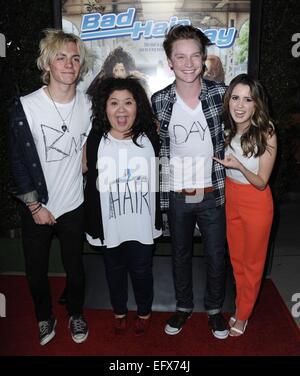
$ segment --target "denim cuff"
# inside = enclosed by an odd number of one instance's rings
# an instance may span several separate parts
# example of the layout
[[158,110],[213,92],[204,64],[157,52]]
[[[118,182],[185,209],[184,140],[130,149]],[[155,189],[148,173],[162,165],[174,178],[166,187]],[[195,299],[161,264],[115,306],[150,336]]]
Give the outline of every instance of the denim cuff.
[[176,307],[176,311],[179,312],[177,311],[181,312],[185,312],[190,313],[194,310],[191,308],[186,308]]
[[208,310],[206,311],[208,315],[214,315],[220,312],[222,310],[218,309],[210,309],[212,310]]
[[22,202],[26,204],[30,202],[38,201],[38,194],[36,190],[23,194],[17,195],[17,199],[18,197]]

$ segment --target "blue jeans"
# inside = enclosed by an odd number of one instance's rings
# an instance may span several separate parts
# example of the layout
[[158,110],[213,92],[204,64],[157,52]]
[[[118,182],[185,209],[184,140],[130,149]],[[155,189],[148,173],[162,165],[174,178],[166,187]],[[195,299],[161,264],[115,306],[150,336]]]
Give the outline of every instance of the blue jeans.
[[194,305],[193,300],[192,266],[193,236],[196,222],[201,232],[205,261],[207,272],[206,287],[204,299],[204,306],[208,314],[214,314],[220,311],[224,301],[225,293],[225,212],[223,207],[216,207],[214,192],[209,192],[204,195],[203,201],[195,203],[188,203],[188,197],[181,193],[174,192],[170,192],[170,204],[168,215],[172,246],[172,255],[174,283],[177,305],[176,303],[177,310],[189,312],[193,310]]
[[67,309],[70,316],[82,313],[84,301],[84,272],[82,255],[84,234],[83,223],[83,204],[79,207],[58,217],[55,225],[36,225],[30,213],[27,208],[21,207],[22,239],[25,262],[25,268],[30,290],[35,306],[35,312],[38,321],[48,320],[52,315],[52,305],[50,289],[48,278],[49,254],[51,242],[54,233],[58,237],[61,248],[62,263],[66,272],[66,285],[68,294],[67,299]]
[[128,286],[128,272],[130,276],[137,307],[137,315],[144,316],[150,314],[153,300],[153,283],[152,264],[154,245],[148,245],[142,244],[136,241],[127,241],[114,248],[104,249],[103,254],[107,280],[110,294],[110,298],[114,313],[117,315],[127,314]]

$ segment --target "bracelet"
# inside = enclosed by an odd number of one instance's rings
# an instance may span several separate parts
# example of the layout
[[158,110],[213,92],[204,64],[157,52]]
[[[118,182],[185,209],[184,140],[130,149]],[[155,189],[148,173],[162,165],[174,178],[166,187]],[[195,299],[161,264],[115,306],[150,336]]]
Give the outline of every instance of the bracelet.
[[31,212],[32,217],[33,216],[39,212],[42,207],[43,206],[39,206],[38,208]]
[[29,207],[33,206],[39,203],[38,201],[36,201],[32,202],[26,203],[26,206]]
[[39,203],[38,207],[32,210],[31,213],[32,216],[36,214],[42,207],[43,206]]
[[[36,210],[37,208],[41,206],[41,203],[40,202],[36,202],[36,203],[29,206],[28,208],[31,212]],[[32,207],[35,206],[32,210],[31,207]]]

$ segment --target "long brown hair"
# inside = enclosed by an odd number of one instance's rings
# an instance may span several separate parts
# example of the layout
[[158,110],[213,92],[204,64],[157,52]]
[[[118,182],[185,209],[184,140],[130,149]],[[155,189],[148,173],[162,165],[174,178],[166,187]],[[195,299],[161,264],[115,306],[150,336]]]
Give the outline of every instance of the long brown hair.
[[259,81],[246,74],[240,74],[232,80],[224,96],[222,117],[224,122],[225,142],[225,146],[231,146],[231,142],[237,131],[237,127],[229,111],[229,104],[234,88],[239,84],[245,85],[249,86],[251,97],[254,102],[254,112],[251,119],[251,123],[249,127],[241,137],[241,146],[243,151],[243,155],[249,157],[253,156],[256,157],[260,156],[270,147],[267,142],[268,138],[273,135],[275,131],[274,126],[269,113],[267,96],[263,87]]

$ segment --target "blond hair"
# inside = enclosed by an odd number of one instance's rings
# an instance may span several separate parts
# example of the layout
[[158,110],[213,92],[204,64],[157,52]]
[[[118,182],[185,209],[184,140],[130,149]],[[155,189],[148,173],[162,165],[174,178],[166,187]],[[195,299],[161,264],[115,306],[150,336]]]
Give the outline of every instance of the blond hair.
[[46,29],[44,32],[45,36],[40,42],[39,46],[40,54],[37,60],[37,66],[42,72],[42,80],[45,84],[49,84],[50,80],[50,72],[45,69],[52,63],[52,62],[57,54],[66,43],[72,42],[76,44],[79,53],[81,66],[80,71],[78,78],[78,81],[80,81],[92,66],[93,57],[88,51],[84,44],[79,37],[74,34],[70,33],[66,33],[62,30],[56,29]]

